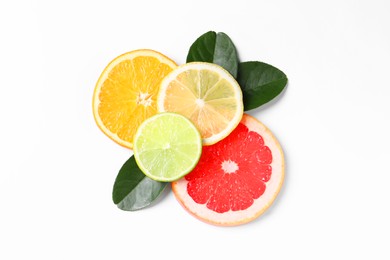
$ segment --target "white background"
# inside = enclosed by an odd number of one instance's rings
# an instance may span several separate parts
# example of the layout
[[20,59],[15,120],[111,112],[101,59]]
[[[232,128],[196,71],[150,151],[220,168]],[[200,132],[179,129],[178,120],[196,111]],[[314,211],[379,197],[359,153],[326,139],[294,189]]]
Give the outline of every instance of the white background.
[[[270,1],[149,1],[0,1],[0,121],[0,259],[133,259],[137,258],[148,259],[320,259],[390,259],[389,241],[390,155],[390,86],[389,82],[390,56],[390,2],[386,0]],[[98,128],[93,120],[91,103],[94,86],[100,74],[109,61],[118,55],[134,49],[149,48],[162,52],[180,64],[184,63],[189,47],[197,37],[210,30],[227,33],[235,44],[242,61],[257,60],[272,64],[286,73],[289,79],[288,87],[278,99],[265,107],[249,112],[270,128],[280,141],[286,156],[286,181],[274,205],[260,218],[246,225],[231,228],[210,226],[192,217],[178,204],[169,189],[154,206],[136,212],[125,212],[118,209],[111,200],[112,186],[119,168],[132,153],[109,140]]]

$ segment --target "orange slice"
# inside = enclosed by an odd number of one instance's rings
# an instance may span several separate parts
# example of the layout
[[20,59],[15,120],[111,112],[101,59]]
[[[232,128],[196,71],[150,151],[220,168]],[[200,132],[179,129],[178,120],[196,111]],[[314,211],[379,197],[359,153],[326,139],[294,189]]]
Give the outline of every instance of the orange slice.
[[93,96],[93,112],[95,120],[99,128],[112,140],[125,147],[132,149],[133,145],[133,137],[139,125],[146,119],[156,114],[157,110],[156,100],[160,85],[162,79],[175,68],[177,67],[176,63],[164,55],[153,50],[145,50],[132,51],[121,55],[117,57],[108,64],[97,81]]
[[201,133],[203,145],[211,145],[221,140],[230,134],[239,123],[243,115],[243,101],[241,88],[234,78],[224,69],[220,66],[215,64],[203,62],[191,62],[178,67],[169,74],[161,83],[160,91],[158,97],[158,112],[175,112],[183,115],[191,120]]

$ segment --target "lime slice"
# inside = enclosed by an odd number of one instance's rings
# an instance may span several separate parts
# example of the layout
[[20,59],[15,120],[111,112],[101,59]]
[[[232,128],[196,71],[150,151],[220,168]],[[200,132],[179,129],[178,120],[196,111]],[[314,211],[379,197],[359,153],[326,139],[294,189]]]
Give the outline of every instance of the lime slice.
[[199,160],[202,150],[202,140],[199,132],[192,122],[185,117],[179,114],[168,112],[164,112],[153,116],[144,121],[139,127],[134,138],[134,156],[137,164],[144,174],[152,179],[157,181],[170,182],[179,179],[191,171],[196,165]]

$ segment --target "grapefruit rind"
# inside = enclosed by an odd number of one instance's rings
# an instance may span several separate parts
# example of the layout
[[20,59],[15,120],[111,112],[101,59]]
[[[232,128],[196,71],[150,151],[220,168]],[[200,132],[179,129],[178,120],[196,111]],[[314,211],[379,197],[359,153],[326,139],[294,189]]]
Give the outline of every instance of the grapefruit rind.
[[157,51],[149,49],[138,49],[120,55],[113,59],[105,68],[99,77],[94,90],[92,102],[93,115],[96,123],[100,130],[108,137],[115,142],[124,147],[131,149],[133,148],[133,143],[122,139],[115,133],[111,132],[105,125],[99,115],[99,103],[100,105],[99,95],[102,86],[104,82],[108,77],[113,68],[117,65],[126,60],[131,60],[137,57],[142,56],[146,56],[153,57],[157,59],[162,63],[166,64],[173,69],[177,67],[177,64],[172,60],[163,54]]
[[192,215],[202,221],[211,224],[221,226],[234,226],[247,223],[257,218],[267,210],[272,204],[276,198],[282,186],[284,179],[284,156],[282,148],[276,138],[268,128],[254,117],[244,114],[241,123],[248,127],[249,131],[253,131],[258,133],[263,137],[265,145],[269,147],[272,152],[273,159],[271,164],[272,170],[272,174],[270,180],[266,184],[266,189],[263,195],[256,199],[250,207],[244,210],[236,211],[230,211],[223,213],[217,213],[207,208],[205,204],[198,204],[190,197],[187,191],[187,185],[188,181],[184,178],[181,179],[172,183],[172,189],[176,198],[183,207]]
[[[162,81],[160,87],[159,93],[157,99],[157,108],[158,112],[179,112],[177,111],[170,111],[166,109],[165,105],[166,91],[169,86],[170,82],[174,81],[181,73],[191,70],[210,70],[217,73],[220,77],[228,82],[232,87],[234,94],[233,100],[234,100],[237,107],[233,117],[229,121],[225,129],[218,133],[207,138],[202,138],[203,145],[210,145],[214,144],[223,139],[227,136],[236,128],[243,116],[244,110],[242,91],[238,83],[229,72],[222,67],[216,64],[204,62],[191,62],[179,66],[168,74]],[[198,126],[196,122],[192,122],[199,128],[202,135],[200,127]],[[211,120],[213,118],[208,118]]]

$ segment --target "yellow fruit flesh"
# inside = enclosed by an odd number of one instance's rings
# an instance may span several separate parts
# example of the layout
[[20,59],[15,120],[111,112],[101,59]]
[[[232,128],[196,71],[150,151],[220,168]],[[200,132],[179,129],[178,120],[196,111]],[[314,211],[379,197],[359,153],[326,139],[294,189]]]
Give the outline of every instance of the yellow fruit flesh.
[[219,77],[218,73],[207,70],[189,70],[178,75],[176,80],[172,81],[166,90],[166,94],[164,102],[164,106],[167,111],[175,111],[189,118],[201,130],[203,138],[208,138],[222,131],[234,117],[237,110],[237,105],[235,99],[235,94],[229,82]]

